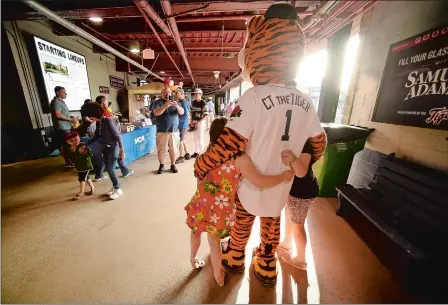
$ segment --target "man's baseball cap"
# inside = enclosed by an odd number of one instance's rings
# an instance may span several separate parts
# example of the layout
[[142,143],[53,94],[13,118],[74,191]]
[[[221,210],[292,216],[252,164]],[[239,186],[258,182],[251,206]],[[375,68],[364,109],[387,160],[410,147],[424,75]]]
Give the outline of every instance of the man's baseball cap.
[[69,132],[64,135],[64,140],[67,141],[76,137],[80,135],[75,131],[71,131]]
[[203,93],[201,89],[200,88],[196,88],[194,91],[194,94],[201,94],[202,96]]

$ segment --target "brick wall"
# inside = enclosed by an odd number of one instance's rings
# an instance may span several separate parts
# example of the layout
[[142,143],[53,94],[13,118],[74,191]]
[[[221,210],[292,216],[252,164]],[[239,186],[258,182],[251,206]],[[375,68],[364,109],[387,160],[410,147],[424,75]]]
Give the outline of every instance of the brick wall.
[[443,131],[373,122],[371,120],[384,67],[389,47],[393,43],[435,27],[448,20],[448,2],[442,1],[381,1],[372,9],[357,17],[353,23],[352,34],[360,33],[360,43],[358,51],[358,61],[353,73],[352,82],[349,89],[343,122],[377,129],[368,139],[365,147],[388,154],[396,151],[397,157],[437,169],[448,171],[448,131]]

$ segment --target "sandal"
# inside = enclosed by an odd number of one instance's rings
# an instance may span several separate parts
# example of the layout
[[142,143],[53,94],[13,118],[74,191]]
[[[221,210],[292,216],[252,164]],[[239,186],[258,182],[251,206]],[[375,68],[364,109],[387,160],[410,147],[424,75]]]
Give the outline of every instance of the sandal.
[[96,188],[92,188],[94,189],[90,189],[92,190],[88,192],[87,193],[86,195],[90,196],[94,194],[96,190]]
[[292,259],[288,258],[282,258],[284,262],[291,266],[299,269],[305,271],[307,270],[307,263],[303,262],[304,263],[298,263],[293,261]]
[[75,198],[74,196],[73,199],[74,200],[76,201],[79,200],[85,196],[84,194],[76,194]]
[[200,269],[204,267],[205,266],[205,262],[201,260],[200,260],[197,258],[195,258],[193,262],[193,260],[190,260],[190,261],[192,265],[193,269]]

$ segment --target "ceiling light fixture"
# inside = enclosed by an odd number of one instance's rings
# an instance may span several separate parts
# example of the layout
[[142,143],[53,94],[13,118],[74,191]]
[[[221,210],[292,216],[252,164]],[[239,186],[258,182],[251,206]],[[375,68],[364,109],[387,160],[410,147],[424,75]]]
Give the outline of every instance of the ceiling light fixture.
[[165,72],[164,71],[160,71],[160,74],[165,74]]
[[139,53],[141,51],[135,48],[132,48],[130,51],[135,54]]
[[104,20],[100,17],[90,17],[89,19],[90,21],[98,23],[103,21]]

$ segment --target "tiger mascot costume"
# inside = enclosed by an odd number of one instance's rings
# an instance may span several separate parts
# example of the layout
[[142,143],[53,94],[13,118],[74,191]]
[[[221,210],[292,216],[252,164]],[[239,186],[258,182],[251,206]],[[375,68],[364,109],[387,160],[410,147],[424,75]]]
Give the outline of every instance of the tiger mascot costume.
[[[298,64],[304,50],[304,35],[298,22],[296,9],[288,3],[278,3],[270,6],[264,16],[255,16],[249,22],[247,28],[247,41],[239,56],[239,63],[244,77],[251,81],[254,86],[248,90],[240,97],[230,119],[216,143],[195,160],[195,176],[201,181],[210,170],[235,157],[244,150],[262,174],[278,174],[287,168],[281,161],[281,150],[290,149],[299,156],[305,143],[308,139],[313,147],[313,163],[323,155],[326,145],[326,137],[310,99],[296,88],[295,79]],[[265,285],[275,284],[277,276],[277,262],[275,254],[280,238],[280,216],[293,181],[268,189],[257,189],[242,177],[237,194],[235,220],[227,247],[223,243],[222,265],[228,270],[234,272],[243,272],[245,268],[245,250],[255,218],[259,215],[261,224],[260,245],[253,250],[252,257],[253,270],[258,280]]]

